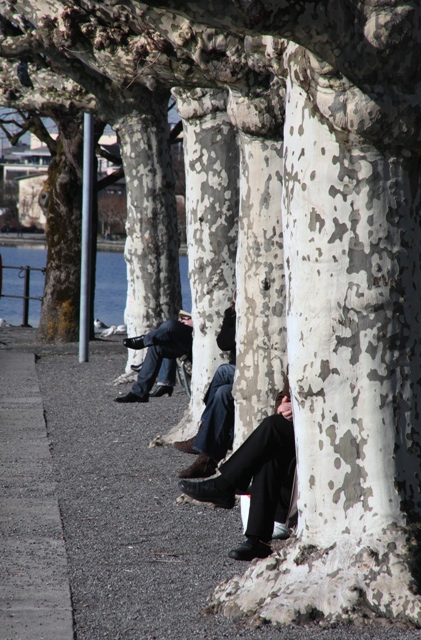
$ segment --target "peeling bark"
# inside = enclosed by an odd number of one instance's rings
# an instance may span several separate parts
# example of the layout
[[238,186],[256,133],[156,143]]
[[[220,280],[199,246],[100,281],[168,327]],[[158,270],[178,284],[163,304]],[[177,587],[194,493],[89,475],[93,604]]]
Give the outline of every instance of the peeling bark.
[[[125,319],[129,336],[139,335],[152,329],[167,319],[177,316],[181,303],[181,294],[178,255],[179,245],[174,184],[169,145],[169,131],[167,119],[168,92],[153,93],[139,87],[134,87],[123,96],[106,96],[102,93],[98,96],[100,107],[119,137],[127,191],[127,210],[125,258],[127,263],[128,289]],[[145,352],[129,350],[126,370],[129,374],[131,363],[142,361]]]
[[421,446],[418,424],[420,396],[420,272],[420,157],[403,148],[372,143],[352,133],[345,135],[325,120],[297,80],[306,76],[303,59],[291,44],[286,114],[284,168],[285,248],[288,310],[287,317],[288,346],[298,461],[299,495],[299,522],[296,540],[289,541],[279,563],[275,558],[249,570],[242,579],[221,587],[216,599],[226,610],[258,613],[261,617],[284,623],[305,621],[312,611],[327,624],[359,618],[367,609],[372,617],[381,616],[421,626],[421,606],[418,563],[421,504],[419,477]]
[[[400,502],[410,500],[412,513],[420,513],[419,482],[415,480],[420,458],[420,440],[415,427],[418,413],[420,356],[419,337],[420,302],[414,285],[420,277],[419,251],[421,232],[417,213],[420,202],[420,160],[409,153],[392,148],[380,149],[353,137],[352,144],[331,132],[317,116],[300,88],[292,85],[288,102],[289,130],[285,146],[285,169],[288,204],[286,229],[289,298],[288,339],[295,356],[291,366],[291,385],[295,392],[298,448],[305,451],[300,466],[307,481],[300,484],[300,504],[307,507],[299,520],[304,540],[317,538],[329,544],[340,530],[355,536],[365,529],[382,528],[394,521],[402,525],[404,514]],[[310,456],[307,433],[317,434],[319,451],[329,451],[333,465],[326,478],[315,450]],[[396,478],[390,467],[379,464],[378,453],[381,448],[385,460],[394,460]],[[303,140],[300,130],[305,131],[307,153],[300,158]],[[328,529],[323,526],[320,511],[332,522]],[[314,483],[311,479],[315,463],[318,469]],[[323,504],[318,500],[323,490]],[[311,360],[307,352],[311,343]]]
[[[210,85],[226,82],[240,89],[244,82],[243,53],[236,45],[246,35],[272,34],[298,44],[289,45],[285,151],[284,234],[288,296],[288,339],[299,462],[300,515],[298,538],[286,544],[280,560],[273,558],[257,563],[240,579],[219,588],[216,600],[225,612],[258,613],[262,618],[285,623],[324,618],[326,624],[367,615],[399,619],[420,626],[419,533],[414,523],[421,515],[419,476],[420,440],[417,430],[420,388],[420,300],[419,227],[421,119],[419,47],[421,42],[420,7],[415,3],[333,3],[286,0],[280,4],[267,1],[152,0],[147,3],[127,0],[123,20],[139,33],[148,21],[171,44],[182,69],[184,49],[186,69],[191,69],[190,59],[211,76]],[[14,7],[16,21],[21,7],[44,13],[56,11],[52,0],[39,3],[15,0]],[[63,37],[55,33],[63,52],[72,50],[72,30],[62,17]],[[89,46],[84,62],[99,75],[107,68]],[[116,20],[121,6],[108,1],[101,4],[101,20]],[[141,59],[142,75],[150,61],[157,69],[163,56],[150,50]],[[93,19],[93,48],[107,45],[106,28],[96,29]],[[194,160],[195,119],[190,120],[193,149],[188,158]],[[80,4],[93,13],[98,3],[84,0]],[[134,80],[136,64],[122,65]],[[83,47],[79,41],[76,55],[83,59]],[[249,152],[243,135],[244,164]],[[197,190],[207,177],[195,180]],[[253,76],[257,84],[267,80]]]
[[267,621],[283,625],[300,625],[317,622],[319,628],[334,626],[340,623],[356,623],[361,626],[373,623],[379,616],[397,620],[404,625],[410,621],[418,627],[421,623],[419,607],[419,581],[408,568],[408,564],[414,564],[419,575],[420,549],[420,527],[401,528],[391,525],[385,529],[354,539],[350,536],[341,538],[328,547],[300,543],[296,540],[289,540],[275,555],[253,564],[243,576],[238,576],[218,586],[213,597],[211,607],[231,617],[253,616],[254,620]]
[[[223,362],[215,340],[222,323],[224,309],[228,308],[235,286],[235,260],[237,244],[238,197],[238,164],[239,160],[236,133],[226,114],[227,93],[223,90],[198,90],[187,92],[178,89],[173,91],[177,101],[177,108],[183,120],[186,175],[186,199],[189,275],[192,292],[192,315],[194,327],[192,386],[192,397],[187,414],[176,430],[182,429],[186,436],[197,431],[204,407],[203,398],[216,369]],[[173,434],[169,439],[180,438],[179,434]]]
[[82,115],[58,121],[59,133],[59,141],[57,153],[49,167],[47,180],[40,194],[40,202],[47,219],[46,233],[47,245],[47,267],[40,319],[37,335],[37,339],[42,342],[70,342],[78,340],[80,292],[80,258],[83,148]]
[[[240,174],[240,207],[237,260],[236,265],[237,287],[237,370],[234,388],[234,396],[236,404],[234,449],[241,444],[252,431],[273,409],[275,391],[282,389],[287,362],[286,351],[286,310],[281,211],[282,187],[282,164],[283,101],[279,94],[277,98],[265,92],[253,96],[231,91],[228,112],[233,122],[241,131],[239,136],[241,157]],[[274,112],[281,113],[281,118],[271,116]],[[274,109],[273,100],[282,105]]]

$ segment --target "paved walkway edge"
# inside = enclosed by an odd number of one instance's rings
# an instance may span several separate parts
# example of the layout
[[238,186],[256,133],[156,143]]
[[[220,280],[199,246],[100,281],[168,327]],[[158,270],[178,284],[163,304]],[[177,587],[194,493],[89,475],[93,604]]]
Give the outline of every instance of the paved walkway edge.
[[57,485],[54,479],[41,397],[35,367],[34,355],[13,350],[0,351],[0,479],[2,488],[0,497],[0,640],[73,640],[73,619],[65,548],[57,495]]

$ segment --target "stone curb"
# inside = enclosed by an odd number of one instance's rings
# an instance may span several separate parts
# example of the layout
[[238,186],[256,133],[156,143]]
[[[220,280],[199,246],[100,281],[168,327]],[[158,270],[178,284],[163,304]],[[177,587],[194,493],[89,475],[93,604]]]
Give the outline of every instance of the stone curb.
[[66,553],[57,496],[57,486],[53,477],[51,459],[44,418],[42,401],[35,369],[34,354],[5,349],[0,351],[0,476],[2,487],[0,502],[0,536],[1,540],[0,561],[0,640],[73,640],[73,621]]

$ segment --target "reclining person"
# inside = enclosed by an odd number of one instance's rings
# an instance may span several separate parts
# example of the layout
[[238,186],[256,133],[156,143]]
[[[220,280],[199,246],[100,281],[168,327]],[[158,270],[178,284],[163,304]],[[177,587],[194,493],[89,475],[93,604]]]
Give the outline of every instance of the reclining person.
[[218,463],[226,456],[227,452],[232,446],[234,431],[234,400],[232,394],[232,390],[235,372],[235,360],[236,350],[235,335],[236,315],[234,303],[225,311],[222,326],[217,338],[218,347],[222,350],[230,352],[229,364],[220,365],[215,374],[205,397],[206,408],[201,417],[201,424],[198,434],[186,442],[175,442],[174,447],[183,452],[200,454],[195,462],[190,466],[177,474],[181,478],[205,478],[214,475]]
[[133,385],[131,391],[126,395],[115,398],[115,402],[123,403],[148,402],[151,390],[162,364],[164,358],[175,359],[185,354],[191,354],[193,335],[193,324],[192,319],[180,314],[179,320],[167,320],[156,329],[140,336],[123,340],[123,344],[128,348],[135,349],[149,348],[138,373],[137,380]]
[[294,476],[295,460],[295,446],[290,395],[287,381],[274,415],[266,418],[247,439],[220,468],[221,476],[200,482],[185,480],[179,481],[179,487],[185,494],[198,501],[213,503],[217,507],[231,509],[235,505],[235,493],[249,493],[248,488],[252,480],[249,516],[243,544],[229,552],[228,556],[235,559],[249,561],[255,558],[264,558],[273,553],[269,543],[273,536],[275,519],[282,523],[286,521],[291,497]]

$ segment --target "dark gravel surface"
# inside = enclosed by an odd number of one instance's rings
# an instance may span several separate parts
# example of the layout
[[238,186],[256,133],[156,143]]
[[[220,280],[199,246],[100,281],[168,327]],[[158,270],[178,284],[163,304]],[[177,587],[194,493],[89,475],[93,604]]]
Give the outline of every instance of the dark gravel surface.
[[324,630],[317,627],[279,629],[269,625],[254,629],[252,621],[228,619],[218,614],[206,612],[208,597],[219,582],[245,570],[247,565],[228,559],[225,553],[242,540],[239,507],[227,511],[189,504],[176,505],[179,492],[175,473],[195,459],[179,452],[172,447],[149,448],[149,442],[159,434],[165,433],[180,420],[187,405],[187,398],[178,387],[172,398],[153,399],[146,405],[123,405],[112,402],[119,392],[127,393],[130,386],[114,387],[109,383],[124,370],[125,353],[118,340],[94,344],[89,363],[79,364],[75,347],[50,348],[32,347],[39,356],[37,367],[58,490],[68,561],[76,640],[166,640],[243,638],[295,640],[308,638],[329,640],[374,639],[420,640],[421,633],[392,627],[362,629],[351,627]]

